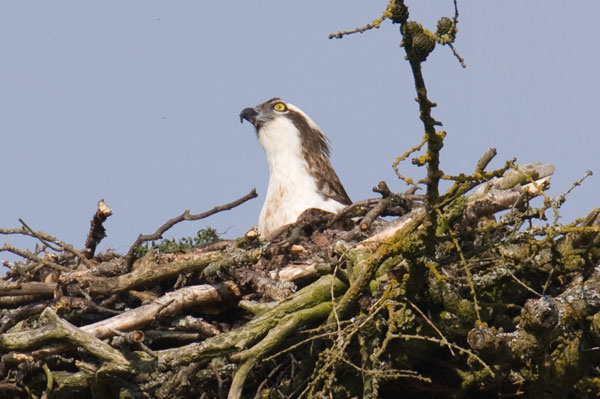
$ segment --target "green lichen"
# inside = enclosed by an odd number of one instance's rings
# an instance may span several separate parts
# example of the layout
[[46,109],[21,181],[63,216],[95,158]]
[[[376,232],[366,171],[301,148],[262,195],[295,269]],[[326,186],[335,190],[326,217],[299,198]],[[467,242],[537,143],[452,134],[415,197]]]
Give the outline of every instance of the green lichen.
[[191,250],[200,248],[219,239],[219,236],[214,228],[209,226],[198,231],[195,237],[183,237],[179,239],[163,239],[151,245],[147,243],[142,244],[136,249],[135,256],[138,259],[142,257],[150,250],[155,250],[160,253],[165,253],[186,252]]

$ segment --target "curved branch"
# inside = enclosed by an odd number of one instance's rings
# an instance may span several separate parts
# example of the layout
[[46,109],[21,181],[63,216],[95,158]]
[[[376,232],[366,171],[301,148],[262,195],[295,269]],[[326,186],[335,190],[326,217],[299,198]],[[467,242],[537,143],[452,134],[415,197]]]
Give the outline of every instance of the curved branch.
[[135,258],[135,250],[144,242],[161,239],[162,238],[162,234],[179,222],[186,220],[198,220],[206,218],[222,211],[229,210],[242,204],[245,202],[258,196],[254,187],[249,193],[235,201],[221,206],[217,206],[210,210],[199,214],[191,215],[189,210],[187,210],[180,215],[169,220],[157,229],[155,233],[147,235],[140,234],[128,251],[125,260],[128,266],[131,267]]

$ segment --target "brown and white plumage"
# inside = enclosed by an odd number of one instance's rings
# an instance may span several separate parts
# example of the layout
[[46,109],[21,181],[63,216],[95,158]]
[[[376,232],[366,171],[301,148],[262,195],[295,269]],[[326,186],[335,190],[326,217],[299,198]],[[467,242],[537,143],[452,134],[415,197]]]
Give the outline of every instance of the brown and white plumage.
[[315,208],[336,213],[351,202],[329,160],[330,151],[327,139],[316,124],[299,108],[278,98],[274,98],[253,108],[245,108],[240,115],[240,119],[249,121],[255,126],[258,139],[265,150],[270,170],[269,184],[265,201],[259,219],[258,230],[261,235],[267,235],[283,225],[295,222],[299,215],[308,208]]

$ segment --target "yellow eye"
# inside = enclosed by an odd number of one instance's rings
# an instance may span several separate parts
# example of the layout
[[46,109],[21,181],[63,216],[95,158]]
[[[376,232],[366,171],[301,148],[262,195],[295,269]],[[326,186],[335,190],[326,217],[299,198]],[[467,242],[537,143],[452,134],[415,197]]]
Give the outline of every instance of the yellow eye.
[[284,104],[286,103],[278,102],[273,107],[274,110],[281,112],[283,112],[287,110],[287,106]]

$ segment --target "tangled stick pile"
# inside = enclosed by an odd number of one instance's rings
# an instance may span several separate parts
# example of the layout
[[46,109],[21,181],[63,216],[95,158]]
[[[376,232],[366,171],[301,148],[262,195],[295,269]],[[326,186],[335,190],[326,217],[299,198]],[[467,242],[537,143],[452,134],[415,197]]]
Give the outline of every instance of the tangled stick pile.
[[[34,252],[4,244],[0,249],[22,256],[24,261],[4,264],[10,269],[0,281],[0,398],[330,398],[563,397],[600,397],[600,208],[567,225],[558,222],[558,209],[566,198],[545,195],[554,166],[540,163],[519,166],[510,160],[499,170],[485,171],[496,151],[487,151],[470,174],[447,176],[438,168],[445,132],[436,130],[442,124],[433,118],[421,66],[437,45],[448,45],[463,66],[464,62],[453,47],[457,35],[458,8],[453,18],[440,18],[435,33],[410,20],[404,0],[390,0],[381,17],[364,27],[331,35],[336,38],[378,27],[386,18],[399,25],[402,42],[412,72],[425,135],[422,143],[399,158],[395,165],[426,145],[426,153],[412,162],[427,169],[424,195],[392,193],[384,182],[375,189],[382,197],[354,203],[335,216],[309,209],[296,222],[261,240],[255,230],[234,241],[218,240],[209,229],[181,242],[165,240],[149,248],[143,243],[159,240],[165,231],[182,220],[197,220],[238,205],[257,195],[254,191],[236,201],[198,215],[185,213],[164,223],[154,234],[139,236],[126,255],[111,253],[95,254],[96,245],[104,236],[103,222],[111,210],[101,201],[83,251],[23,224],[19,229],[0,229],[0,234],[28,235],[41,243]],[[455,182],[443,195],[438,187],[442,178]],[[412,179],[400,176],[404,181],[416,187]]]
[[[562,392],[599,393],[596,345],[600,339],[600,219],[598,209],[570,225],[536,223],[556,202],[548,198],[540,208],[530,206],[531,199],[543,195],[554,167],[537,163],[518,167],[509,162],[504,169],[471,175],[451,190],[438,210],[440,220],[433,243],[427,243],[426,213],[419,195],[392,194],[384,183],[376,187],[382,198],[361,201],[336,216],[311,209],[264,242],[252,231],[236,241],[219,240],[167,254],[154,246],[129,266],[127,256],[108,253],[93,255],[89,248],[80,251],[28,226],[0,233],[30,235],[43,244],[34,252],[18,250],[26,259],[12,264],[0,283],[1,322],[0,397],[40,397],[242,398],[394,397],[400,393],[414,397],[445,397],[451,394],[512,395],[523,392],[545,398]],[[98,214],[92,221],[92,231],[98,229]],[[109,209],[101,202],[98,212]],[[394,215],[389,222],[379,217]]]

